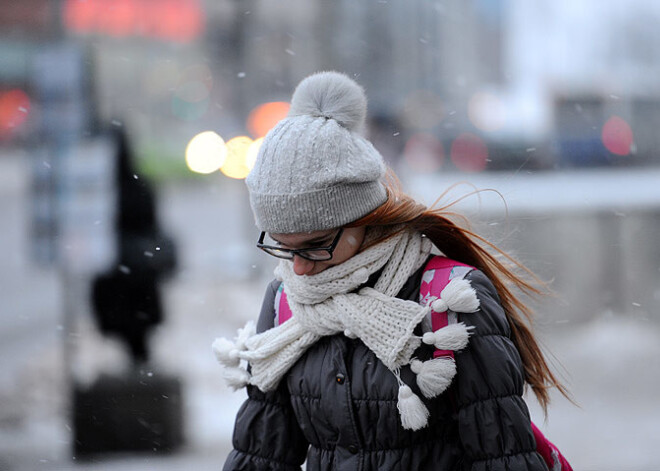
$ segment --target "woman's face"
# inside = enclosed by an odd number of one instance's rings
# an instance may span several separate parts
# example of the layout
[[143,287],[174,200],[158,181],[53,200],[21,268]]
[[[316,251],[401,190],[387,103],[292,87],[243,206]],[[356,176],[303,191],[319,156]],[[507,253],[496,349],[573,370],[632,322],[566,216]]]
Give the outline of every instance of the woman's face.
[[[365,231],[365,226],[345,228],[330,260],[322,261],[314,261],[305,259],[294,254],[293,263],[294,272],[298,275],[313,275],[321,272],[331,266],[340,264],[347,260],[357,253],[364,239]],[[309,232],[289,234],[270,234],[270,237],[280,243],[282,248],[291,249],[297,249],[319,247],[326,247],[330,245],[337,234],[338,228],[333,230]]]

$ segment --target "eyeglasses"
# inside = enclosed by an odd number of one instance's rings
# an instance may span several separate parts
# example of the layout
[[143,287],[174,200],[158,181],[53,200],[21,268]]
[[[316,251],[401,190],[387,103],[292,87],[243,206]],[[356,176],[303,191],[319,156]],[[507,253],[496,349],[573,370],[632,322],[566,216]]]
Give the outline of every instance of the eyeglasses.
[[326,261],[332,259],[334,251],[343,233],[343,229],[341,227],[329,247],[317,247],[297,249],[287,249],[277,246],[264,244],[264,240],[266,236],[266,232],[262,232],[258,242],[257,247],[269,254],[278,258],[291,260],[296,255],[311,261]]

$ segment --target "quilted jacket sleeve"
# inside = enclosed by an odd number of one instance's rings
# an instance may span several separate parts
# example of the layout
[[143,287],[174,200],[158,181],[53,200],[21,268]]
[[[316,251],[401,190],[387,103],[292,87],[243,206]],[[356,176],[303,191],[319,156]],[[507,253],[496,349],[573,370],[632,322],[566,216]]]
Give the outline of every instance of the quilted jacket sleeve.
[[474,327],[468,347],[456,355],[457,370],[456,387],[458,407],[459,435],[467,458],[464,468],[473,471],[519,471],[536,470],[547,471],[546,465],[535,450],[535,442],[531,428],[529,412],[522,397],[524,383],[522,363],[517,349],[510,338],[510,328],[494,286],[482,272],[474,270],[467,275],[480,301],[479,312],[459,315],[459,320]]
[[[248,386],[248,398],[241,407],[237,415],[233,437],[233,448],[224,465],[223,471],[287,471],[300,470],[306,456],[308,444],[299,427],[290,403],[286,382],[282,381],[279,387],[275,391],[264,393],[253,386]],[[269,286],[263,302],[257,329],[260,332],[273,326],[275,291],[278,285],[273,283]]]

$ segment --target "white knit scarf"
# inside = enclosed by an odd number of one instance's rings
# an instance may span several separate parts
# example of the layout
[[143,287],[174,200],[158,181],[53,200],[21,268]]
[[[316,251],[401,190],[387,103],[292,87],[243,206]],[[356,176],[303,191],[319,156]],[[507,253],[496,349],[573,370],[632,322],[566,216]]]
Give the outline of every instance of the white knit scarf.
[[[412,274],[424,264],[432,248],[431,242],[416,232],[397,227],[391,230],[394,234],[382,234],[370,228],[364,242],[389,235],[385,240],[370,246],[339,265],[332,266],[313,276],[298,276],[293,271],[293,264],[289,261],[282,261],[274,272],[283,282],[292,316],[289,320],[260,334],[255,334],[253,323],[240,330],[234,343],[224,339],[217,339],[213,347],[219,361],[227,367],[226,378],[235,389],[250,383],[263,391],[271,391],[305,351],[322,337],[342,333],[353,338],[358,337],[396,377],[407,400],[411,397],[411,390],[400,381],[399,368],[410,363],[414,351],[421,345],[422,338],[412,333],[432,307],[395,297]],[[446,332],[454,337],[436,343],[450,349],[461,348],[467,343],[468,332],[464,327],[460,332]],[[383,269],[373,288],[369,287],[358,288],[366,282],[370,275]],[[428,412],[421,403],[414,405],[423,409],[424,420],[418,419],[409,428],[415,429],[425,425]],[[251,375],[239,366],[241,359],[250,363]],[[441,372],[451,382],[455,369]],[[427,343],[433,343],[436,339],[423,339]],[[402,402],[400,389],[399,409]]]

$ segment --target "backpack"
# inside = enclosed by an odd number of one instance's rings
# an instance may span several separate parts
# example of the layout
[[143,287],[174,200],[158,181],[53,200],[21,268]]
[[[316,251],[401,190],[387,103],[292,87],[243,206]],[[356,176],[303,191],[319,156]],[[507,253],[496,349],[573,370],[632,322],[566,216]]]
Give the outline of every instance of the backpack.
[[[476,268],[442,256],[434,256],[429,260],[424,268],[420,285],[419,300],[420,304],[426,304],[439,297],[441,292],[450,281],[455,278],[462,278]],[[555,445],[548,440],[532,421],[531,426],[536,443],[536,450],[542,458],[550,471],[573,471],[570,465]],[[423,322],[423,331],[435,331],[447,326],[458,322],[456,313],[451,311],[439,312],[432,310]],[[291,318],[292,313],[287,301],[286,293],[281,283],[276,293],[274,303],[275,313],[274,326],[279,325]],[[454,351],[435,349],[433,357],[454,357]]]

